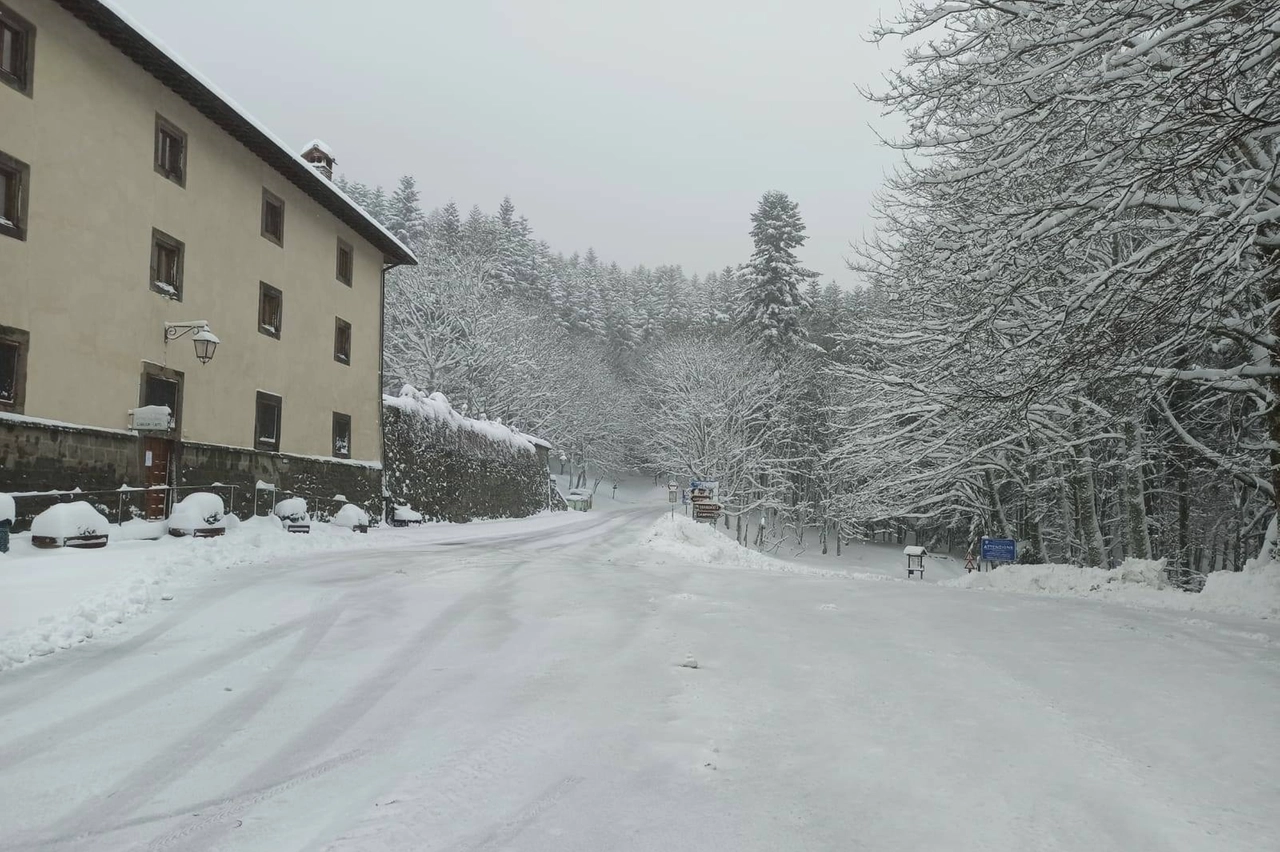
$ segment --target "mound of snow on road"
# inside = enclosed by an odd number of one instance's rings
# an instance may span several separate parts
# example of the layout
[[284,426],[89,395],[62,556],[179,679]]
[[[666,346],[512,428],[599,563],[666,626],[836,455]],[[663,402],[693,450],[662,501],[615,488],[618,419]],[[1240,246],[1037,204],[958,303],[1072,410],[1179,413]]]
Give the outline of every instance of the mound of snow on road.
[[1189,611],[1217,612],[1258,617],[1280,616],[1280,566],[1275,563],[1250,567],[1240,573],[1216,572],[1209,575],[1203,593],[1187,593],[1170,586],[1165,575],[1163,560],[1129,559],[1113,570],[1058,564],[1034,565],[1005,565],[988,572],[974,573],[938,584],[959,588],[1099,599],[1129,605]]
[[724,567],[751,568],[797,574],[845,579],[863,579],[899,582],[900,578],[890,577],[877,573],[866,573],[824,569],[789,562],[741,545],[709,524],[699,523],[680,515],[663,517],[651,527],[646,538],[644,549],[686,562]]
[[168,538],[155,542],[132,542],[94,551],[39,551],[32,547],[26,536],[16,537],[12,553],[0,557],[0,671],[75,645],[109,631],[133,617],[150,609],[175,581],[187,576],[280,557],[292,557],[311,552],[359,547],[368,540],[345,529],[316,525],[310,536],[286,534],[276,518],[257,518],[229,528],[226,536],[210,539]]

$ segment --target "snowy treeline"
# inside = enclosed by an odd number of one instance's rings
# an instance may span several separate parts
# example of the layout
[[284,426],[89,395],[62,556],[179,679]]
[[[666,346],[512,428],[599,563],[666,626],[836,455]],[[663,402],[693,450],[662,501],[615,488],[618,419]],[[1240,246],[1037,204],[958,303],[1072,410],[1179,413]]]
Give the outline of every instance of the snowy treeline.
[[493,215],[474,208],[464,219],[452,203],[424,215],[410,177],[391,195],[342,180],[343,188],[414,246],[423,264],[391,274],[388,284],[386,368],[389,389],[407,383],[444,394],[471,416],[497,418],[552,441],[579,485],[635,467],[690,477],[719,477],[746,538],[754,519],[767,515],[777,536],[795,528],[796,518],[816,515],[823,492],[812,479],[822,454],[802,441],[819,426],[820,369],[858,308],[858,299],[800,269],[791,251],[804,236],[796,207],[780,193],[767,195],[754,227],[764,241],[776,224],[778,252],[766,252],[747,264],[700,276],[669,265],[625,270],[588,252],[565,257],[534,237],[529,222],[506,199]]
[[1280,491],[1280,171],[1280,5],[1270,0],[1097,0],[1087,3],[990,3],[982,0],[915,3],[875,38],[905,37],[916,46],[876,100],[906,126],[897,144],[909,158],[882,197],[883,229],[858,262],[871,284],[866,325],[848,344],[855,356],[832,372],[838,395],[832,463],[842,483],[837,513],[850,519],[905,518],[936,535],[1009,534],[1054,560],[1106,566],[1123,556],[1164,557],[1187,571],[1235,567],[1257,552]]

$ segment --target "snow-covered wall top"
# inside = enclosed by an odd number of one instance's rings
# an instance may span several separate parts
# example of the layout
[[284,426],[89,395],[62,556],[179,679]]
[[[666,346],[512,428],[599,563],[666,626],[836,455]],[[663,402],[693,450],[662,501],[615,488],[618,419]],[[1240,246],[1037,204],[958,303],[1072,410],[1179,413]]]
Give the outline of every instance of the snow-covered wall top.
[[533,452],[535,446],[550,447],[547,443],[538,438],[521,433],[497,421],[472,419],[461,414],[454,409],[447,398],[441,393],[425,394],[411,385],[405,385],[398,396],[383,395],[384,405],[448,425],[451,429],[468,431],[518,451]]

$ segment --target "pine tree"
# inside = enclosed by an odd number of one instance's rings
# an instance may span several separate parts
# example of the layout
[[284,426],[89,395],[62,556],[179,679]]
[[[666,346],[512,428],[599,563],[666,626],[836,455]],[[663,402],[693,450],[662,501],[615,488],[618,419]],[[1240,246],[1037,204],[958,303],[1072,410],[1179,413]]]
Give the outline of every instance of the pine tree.
[[451,200],[440,210],[439,221],[437,231],[439,240],[446,249],[452,252],[457,252],[461,245],[461,224],[460,215],[456,203]]
[[401,242],[409,246],[415,245],[425,237],[426,229],[426,220],[421,208],[419,195],[413,176],[405,175],[400,180],[389,201],[387,227]]
[[758,210],[752,217],[755,250],[747,267],[742,320],[749,332],[758,339],[769,355],[780,355],[802,346],[807,339],[803,322],[806,301],[799,288],[814,274],[801,267],[794,251],[805,243],[805,228],[798,212],[798,206],[784,192],[770,191],[762,197]]

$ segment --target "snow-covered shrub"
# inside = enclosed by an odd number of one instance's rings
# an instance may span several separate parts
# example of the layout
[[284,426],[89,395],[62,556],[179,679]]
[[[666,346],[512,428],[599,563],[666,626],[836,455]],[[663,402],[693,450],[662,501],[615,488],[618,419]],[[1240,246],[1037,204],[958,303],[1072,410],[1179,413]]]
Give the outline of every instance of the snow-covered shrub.
[[347,503],[333,515],[330,522],[334,525],[349,528],[369,525],[370,520],[369,514],[359,507],[353,504]]
[[107,536],[110,528],[109,520],[85,501],[67,502],[51,506],[36,516],[32,523],[31,531],[32,537],[54,539],[61,545],[66,539],[82,536]]
[[225,508],[222,499],[219,495],[207,492],[195,492],[185,497],[174,508],[169,520],[170,532],[185,535],[193,534],[197,529],[225,529]]
[[307,519],[307,506],[305,500],[300,497],[291,497],[279,501],[275,506],[273,511],[275,515],[285,522],[294,523],[305,523]]

